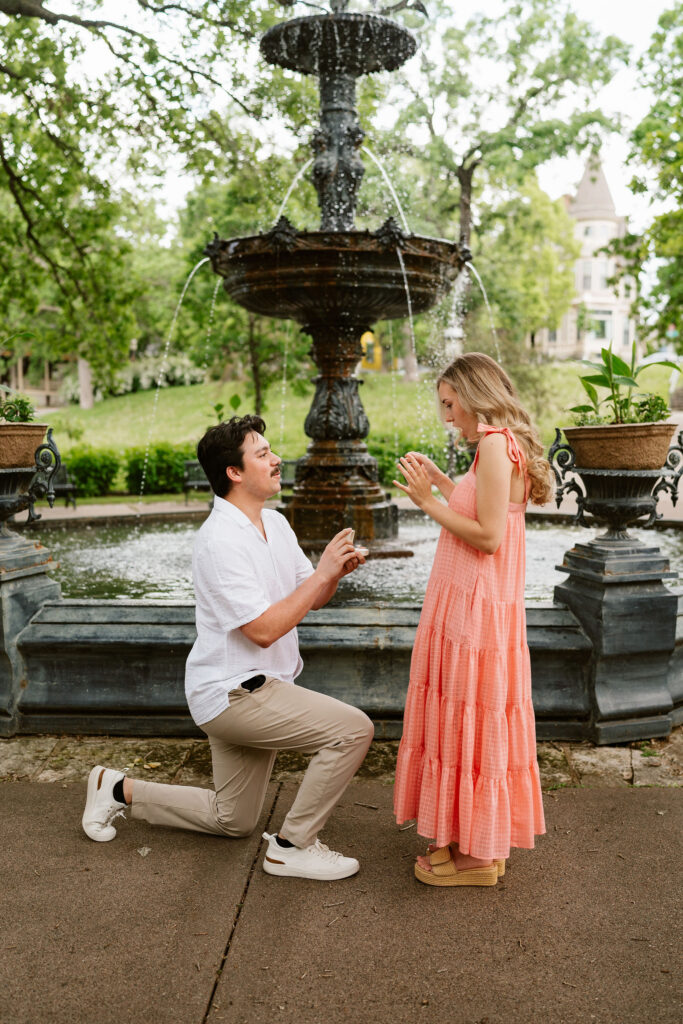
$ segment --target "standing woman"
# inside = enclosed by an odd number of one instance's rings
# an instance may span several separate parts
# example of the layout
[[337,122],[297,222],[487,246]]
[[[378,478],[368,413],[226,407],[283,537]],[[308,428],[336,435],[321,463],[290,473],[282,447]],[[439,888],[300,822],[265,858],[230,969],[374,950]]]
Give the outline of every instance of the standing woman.
[[[525,509],[527,500],[543,505],[552,496],[551,475],[538,435],[506,374],[492,358],[480,353],[468,353],[456,359],[440,376],[436,386],[444,422],[471,442],[480,440],[473,465],[457,486],[427,457],[414,451],[398,462],[406,484],[394,482],[442,528],[414,645],[402,738],[398,754],[394,806],[398,823],[417,818],[417,832],[436,841],[414,866],[417,879],[432,886],[494,885],[504,870],[511,846],[533,849],[535,836],[545,831],[536,749],[524,601],[525,561]],[[431,494],[435,484],[448,504]]]

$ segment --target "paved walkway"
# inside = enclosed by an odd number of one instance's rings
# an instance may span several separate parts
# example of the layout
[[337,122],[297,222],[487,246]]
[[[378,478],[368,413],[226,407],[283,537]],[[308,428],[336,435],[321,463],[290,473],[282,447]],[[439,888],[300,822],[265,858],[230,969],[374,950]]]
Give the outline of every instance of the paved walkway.
[[39,737],[0,739],[0,868],[3,884],[0,1020],[7,1024],[202,1024],[206,1022],[306,1024],[448,1022],[452,1024],[601,1024],[673,1024],[681,1019],[680,924],[683,729],[667,741],[598,750],[582,743],[539,745],[548,831],[533,852],[514,850],[504,879],[493,889],[438,890],[421,886],[412,876],[410,864],[423,845],[412,827],[399,829],[390,816],[395,743],[373,744],[369,758],[331,818],[323,839],[361,859],[361,872],[334,884],[275,878],[263,874],[261,830],[277,828],[289,806],[304,760],[279,758],[257,831],[247,840],[227,840],[122,821],[114,843],[92,844],[80,830],[86,773],[97,760],[151,779],[206,785],[210,775],[207,745],[196,740]]

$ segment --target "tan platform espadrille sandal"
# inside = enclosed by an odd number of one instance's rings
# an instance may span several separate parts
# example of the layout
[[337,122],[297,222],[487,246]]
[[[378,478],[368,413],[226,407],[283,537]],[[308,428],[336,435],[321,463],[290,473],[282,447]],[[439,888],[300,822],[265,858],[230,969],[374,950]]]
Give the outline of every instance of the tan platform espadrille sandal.
[[[498,871],[498,877],[501,878],[505,875],[506,867],[506,860],[503,858],[494,860]],[[424,856],[428,857],[438,849],[434,844],[430,844]],[[458,842],[451,842],[450,847],[453,851],[458,849]]]
[[429,872],[416,863],[414,869],[415,877],[420,881],[428,885],[445,887],[456,886],[491,886],[496,885],[498,878],[498,869],[495,862],[488,866],[458,870],[453,860],[450,847],[445,847],[436,850],[428,856],[433,869]]

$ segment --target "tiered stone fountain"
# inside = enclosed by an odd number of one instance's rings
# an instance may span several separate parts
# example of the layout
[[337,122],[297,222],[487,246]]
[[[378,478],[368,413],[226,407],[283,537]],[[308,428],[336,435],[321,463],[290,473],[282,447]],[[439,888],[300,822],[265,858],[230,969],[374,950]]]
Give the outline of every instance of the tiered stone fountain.
[[293,497],[284,510],[302,544],[312,547],[319,545],[343,527],[353,526],[358,538],[369,542],[397,536],[397,510],[379,485],[377,465],[364,444],[370,428],[359,394],[355,368],[362,355],[360,338],[377,320],[399,318],[428,310],[444,297],[469,255],[456,244],[442,240],[405,234],[391,218],[375,232],[354,230],[354,222],[358,191],[364,171],[359,151],[364,136],[356,110],[356,79],[364,74],[398,68],[417,51],[413,34],[389,19],[371,14],[346,13],[347,2],[336,1],[332,13],[293,19],[268,30],[261,42],[261,51],[267,62],[319,78],[321,107],[320,125],[311,141],[315,156],[312,174],[321,212],[320,231],[298,231],[284,216],[268,234],[225,240],[216,237],[207,247],[214,271],[223,277],[225,290],[237,303],[257,314],[295,320],[312,339],[311,353],[319,371],[314,398],[304,428],[312,443],[297,465]]

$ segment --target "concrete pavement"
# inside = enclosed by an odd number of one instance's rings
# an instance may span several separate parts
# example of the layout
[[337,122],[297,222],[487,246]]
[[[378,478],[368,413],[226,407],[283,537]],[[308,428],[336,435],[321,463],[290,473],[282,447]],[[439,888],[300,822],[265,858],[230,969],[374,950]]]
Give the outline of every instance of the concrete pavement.
[[359,875],[333,884],[275,878],[263,874],[261,830],[277,828],[290,804],[305,758],[279,757],[257,831],[246,840],[229,840],[121,821],[117,838],[107,845],[90,842],[80,829],[85,776],[97,761],[152,780],[208,785],[210,768],[207,745],[200,741],[82,737],[20,737],[0,741],[0,869],[4,883],[0,970],[0,1020],[5,1024],[202,1024],[206,1022],[314,1024],[450,1021],[454,1024],[629,1024],[677,1022],[681,1018],[680,923],[683,729],[667,740],[616,748],[593,748],[584,744],[539,745],[548,832],[533,851],[513,851],[505,878],[493,889],[438,890],[424,887],[412,878],[412,860],[424,845],[412,827],[398,829],[390,815],[396,743],[377,743],[328,823],[323,839],[362,861]]

